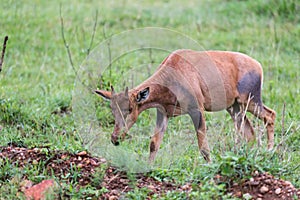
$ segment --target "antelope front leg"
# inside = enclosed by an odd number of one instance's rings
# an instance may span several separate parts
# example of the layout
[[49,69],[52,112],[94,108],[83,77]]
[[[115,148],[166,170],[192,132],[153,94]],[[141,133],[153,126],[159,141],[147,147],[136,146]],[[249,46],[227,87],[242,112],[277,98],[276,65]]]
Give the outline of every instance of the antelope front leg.
[[150,152],[149,161],[150,163],[154,161],[156,154],[160,146],[161,142],[163,138],[164,133],[167,127],[168,119],[167,115],[158,109],[157,110],[157,116],[156,125],[155,129],[154,134],[151,138],[150,147]]
[[192,119],[197,135],[198,143],[198,145],[200,152],[204,158],[207,162],[211,162],[210,157],[210,151],[206,135],[206,130],[205,119],[202,113],[203,113],[203,110],[202,112],[198,109],[195,109],[191,111],[190,110],[189,114]]

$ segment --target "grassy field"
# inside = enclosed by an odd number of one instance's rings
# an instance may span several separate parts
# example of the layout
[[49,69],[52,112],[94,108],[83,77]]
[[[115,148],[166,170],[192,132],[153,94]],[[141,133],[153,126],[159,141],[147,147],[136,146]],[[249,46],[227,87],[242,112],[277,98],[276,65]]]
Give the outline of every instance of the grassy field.
[[[210,166],[205,165],[197,150],[191,151],[172,165],[171,169],[167,170],[162,166],[152,172],[152,176],[174,179],[178,183],[196,180],[205,181],[204,189],[195,191],[193,198],[215,197],[223,194],[224,189],[215,185],[209,181],[215,174],[220,173],[226,176],[241,179],[249,176],[253,170],[267,171],[276,176],[291,181],[295,186],[300,187],[300,78],[299,66],[300,60],[300,6],[297,0],[279,0],[239,1],[235,0],[193,1],[186,2],[149,0],[140,2],[132,1],[64,1],[60,3],[53,1],[13,1],[3,0],[0,9],[0,39],[9,36],[3,69],[0,75],[0,146],[11,144],[29,147],[41,147],[72,152],[78,152],[85,149],[72,114],[72,93],[76,76],[71,64],[62,38],[60,14],[60,8],[64,23],[64,33],[72,55],[74,66],[77,70],[90,51],[108,37],[131,29],[147,27],[160,27],[172,29],[191,37],[199,43],[203,49],[209,50],[213,49],[222,50],[239,51],[247,54],[261,62],[264,70],[263,101],[277,112],[277,116],[275,132],[276,148],[275,152],[267,152],[264,147],[250,149],[245,151],[246,146],[242,144],[236,145],[233,140],[235,132],[229,116],[224,113],[206,114],[208,129],[214,161]],[[19,186],[14,179],[25,177],[30,180],[37,182],[50,177],[42,170],[43,165],[37,170],[30,167],[26,170],[19,170],[11,163],[0,162],[0,198],[15,199]],[[171,121],[168,131],[169,134],[176,134],[177,128],[185,132],[187,124],[186,118],[180,118]],[[112,130],[112,117],[105,113],[110,111],[107,103],[102,104],[107,106],[107,111],[98,113],[99,122],[104,129]],[[146,112],[139,121],[137,127],[145,132],[153,130],[150,125],[153,116],[151,112]],[[144,60],[132,56],[115,63],[121,69],[127,70],[134,63],[142,64]],[[103,78],[104,84],[113,83],[121,87],[119,72],[112,70],[111,75]],[[85,198],[88,192],[71,191],[70,187],[64,187],[76,198]],[[151,59],[156,64],[162,61],[163,56],[156,52]],[[130,197],[142,195],[143,191],[136,189]],[[263,125],[252,118],[257,129]],[[95,188],[91,187],[90,194],[96,194]],[[171,199],[181,194],[169,194]],[[263,147],[267,139],[263,134]],[[97,16],[96,31],[94,31],[96,17]],[[147,148],[149,141],[145,141],[145,148]],[[150,59],[148,55],[143,55],[146,59]],[[76,182],[71,185],[75,188]]]

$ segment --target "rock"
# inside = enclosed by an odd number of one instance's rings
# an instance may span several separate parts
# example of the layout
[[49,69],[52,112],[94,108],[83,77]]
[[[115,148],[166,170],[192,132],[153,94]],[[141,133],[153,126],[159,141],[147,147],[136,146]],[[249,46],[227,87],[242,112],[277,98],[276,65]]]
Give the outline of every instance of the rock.
[[272,182],[271,179],[266,179],[264,182],[269,185],[271,185]]
[[182,190],[186,191],[191,189],[190,185],[188,184],[186,184],[181,187],[182,189]]
[[153,185],[149,185],[146,187],[150,190],[155,191],[155,187]]
[[31,200],[31,199],[36,200],[45,199],[45,196],[52,190],[49,190],[55,186],[55,181],[51,179],[52,180],[45,180],[25,190],[24,192],[26,199]]
[[258,198],[255,200],[262,200],[262,198]]
[[288,186],[293,186],[291,182],[287,181],[284,181],[283,185]]
[[242,192],[240,191],[238,191],[233,195],[240,198],[241,196],[242,198]]
[[96,160],[91,159],[90,161],[91,165],[95,166],[99,166],[101,164],[95,161]]
[[262,198],[264,196],[261,194],[257,194],[258,197]]
[[76,154],[78,156],[83,156],[87,155],[87,152],[86,151],[82,151]]
[[279,195],[281,192],[281,188],[278,188],[275,190],[275,194]]
[[111,191],[111,194],[115,195],[119,194],[118,190],[115,189]]
[[113,195],[108,198],[110,200],[118,200],[119,199],[118,196],[115,196]]
[[268,192],[269,190],[269,188],[265,186],[262,186],[260,189],[260,193],[262,193],[263,194]]
[[250,178],[249,185],[254,186],[255,186],[259,185],[259,181],[255,181],[254,178]]

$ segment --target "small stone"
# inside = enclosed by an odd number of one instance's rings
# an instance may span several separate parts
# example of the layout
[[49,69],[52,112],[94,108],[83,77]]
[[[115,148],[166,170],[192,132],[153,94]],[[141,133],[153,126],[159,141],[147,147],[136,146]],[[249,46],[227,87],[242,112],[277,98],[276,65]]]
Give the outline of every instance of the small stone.
[[120,199],[116,196],[113,195],[108,198],[110,200],[116,200]]
[[286,186],[292,186],[292,183],[288,181],[284,181],[284,183],[282,183]]
[[238,197],[242,197],[242,192],[241,191],[237,191],[234,196]]
[[268,192],[269,190],[269,188],[265,186],[262,186],[260,189],[260,193],[262,193],[263,194]]
[[269,185],[272,183],[271,179],[266,179],[264,182]]
[[249,185],[254,186],[258,186],[259,184],[259,182],[257,181],[252,181],[254,182],[249,182]]
[[264,196],[261,194],[257,194],[258,197],[262,198]]
[[257,176],[259,175],[259,172],[257,170],[253,173]]
[[88,159],[84,159],[85,164],[88,165],[90,164],[90,160]]
[[190,185],[188,184],[186,184],[181,187],[183,191],[184,190],[189,190],[190,189]]
[[150,190],[154,191],[155,189],[156,188],[152,185],[148,185],[150,186],[147,186],[149,190]]
[[116,195],[119,193],[118,190],[115,189],[111,191],[111,194]]
[[61,157],[62,160],[65,160],[68,156],[65,154],[64,153]]
[[80,156],[84,156],[88,154],[87,153],[86,151],[82,151],[76,154],[76,155]]
[[80,161],[82,160],[82,157],[80,156],[78,156],[77,160]]
[[252,177],[248,180],[251,182],[255,181],[254,180],[254,178]]
[[83,166],[82,162],[81,164],[80,162],[77,166],[78,168],[82,168]]
[[281,192],[281,188],[278,188],[275,190],[275,194],[279,195]]
[[99,166],[100,164],[101,163],[97,163],[95,160],[91,159],[90,161],[91,165],[95,166]]
[[255,200],[262,200],[262,198],[258,198]]

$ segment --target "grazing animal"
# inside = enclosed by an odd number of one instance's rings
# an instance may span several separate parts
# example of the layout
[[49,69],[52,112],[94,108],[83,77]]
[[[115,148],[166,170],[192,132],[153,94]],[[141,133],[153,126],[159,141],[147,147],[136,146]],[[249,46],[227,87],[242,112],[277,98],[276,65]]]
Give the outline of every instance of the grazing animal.
[[274,123],[276,115],[275,111],[267,107],[262,103],[261,96],[261,90],[263,77],[262,68],[259,62],[244,54],[236,52],[222,51],[205,51],[201,52],[190,50],[177,50],[169,55],[160,65],[156,72],[148,79],[136,87],[130,90],[126,88],[125,92],[116,93],[111,86],[111,91],[97,90],[94,92],[111,101],[111,107],[115,120],[114,130],[111,136],[111,140],[113,144],[118,145],[125,137],[128,131],[136,121],[139,114],[143,111],[150,108],[157,108],[157,114],[156,125],[153,136],[151,137],[149,162],[153,161],[161,143],[169,118],[184,114],[188,114],[192,119],[197,135],[199,149],[205,159],[210,163],[209,147],[206,135],[206,129],[204,111],[218,111],[226,109],[231,116],[235,124],[236,129],[245,137],[247,141],[255,141],[255,134],[253,128],[245,114],[246,110],[263,121],[267,129],[268,149],[272,149],[274,145]]

